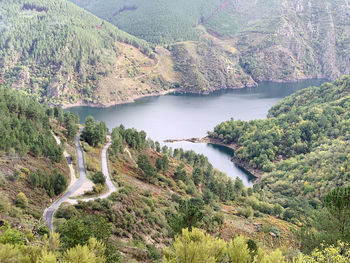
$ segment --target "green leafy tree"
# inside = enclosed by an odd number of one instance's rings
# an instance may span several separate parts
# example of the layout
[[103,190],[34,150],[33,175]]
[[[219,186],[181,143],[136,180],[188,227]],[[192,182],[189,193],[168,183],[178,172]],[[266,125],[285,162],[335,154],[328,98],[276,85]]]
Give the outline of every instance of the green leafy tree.
[[243,236],[239,236],[230,241],[230,242],[228,246],[227,253],[231,262],[234,263],[246,263],[250,262],[251,258],[250,251],[246,240]]
[[106,181],[106,179],[103,173],[102,172],[98,172],[96,173],[92,176],[92,180],[95,184],[99,184],[104,185]]
[[350,234],[349,229],[350,231],[350,187],[346,188],[337,188],[328,193],[324,198],[324,203],[328,211],[333,219],[331,224],[335,224],[338,231],[340,235],[340,239],[344,239],[347,235],[348,238]]
[[111,231],[111,226],[107,223],[106,219],[101,216],[82,216],[80,217],[75,217],[68,220],[61,226],[57,229],[61,236],[61,240],[65,248],[72,248],[78,245],[86,245],[91,237],[95,238],[99,241],[106,243],[110,237]]
[[140,154],[137,162],[138,166],[142,171],[142,177],[144,178],[150,183],[153,178],[156,178],[156,171],[152,164],[151,163],[147,155],[144,154]]
[[204,262],[211,263],[221,262],[226,252],[226,243],[222,240],[218,238],[213,237],[194,227],[191,231],[187,229],[183,229],[181,235],[177,236],[173,246],[173,250],[167,249],[164,254],[163,263],[174,263],[178,262],[189,263],[200,263]]
[[167,155],[163,155],[162,157],[157,159],[156,162],[156,167],[158,171],[162,171],[163,175],[165,175],[169,168],[169,160]]
[[176,214],[168,214],[168,221],[169,225],[174,233],[181,233],[182,229],[187,228],[190,230],[194,227],[198,227],[204,216],[203,210],[204,208],[204,200],[198,197],[194,197],[187,200],[181,200],[176,210]]
[[97,122],[92,116],[88,116],[85,121],[85,126],[82,132],[81,136],[82,140],[86,141],[89,145],[96,147],[100,144],[105,142],[106,138],[107,131],[108,131],[104,122]]

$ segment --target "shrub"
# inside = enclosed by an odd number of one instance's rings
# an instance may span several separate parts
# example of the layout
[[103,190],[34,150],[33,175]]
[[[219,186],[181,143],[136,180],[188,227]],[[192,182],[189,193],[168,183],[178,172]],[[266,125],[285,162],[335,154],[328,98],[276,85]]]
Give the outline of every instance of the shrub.
[[58,218],[62,218],[69,219],[75,216],[79,215],[79,213],[77,209],[73,206],[69,205],[70,206],[61,206],[57,211],[55,214],[55,217]]
[[5,194],[1,193],[0,194],[0,213],[7,213],[9,211],[10,205],[11,205],[9,200]]
[[17,195],[16,200],[16,204],[18,207],[25,208],[28,206],[28,200],[26,196],[23,192],[21,192]]
[[0,187],[2,187],[6,185],[6,179],[2,172],[0,170]]
[[15,229],[9,228],[10,229],[6,229],[6,231],[0,235],[0,243],[3,244],[10,244],[14,245],[18,244],[19,245],[23,245],[26,243],[26,239],[23,233],[22,233]]
[[106,179],[102,172],[98,172],[96,173],[92,176],[92,180],[95,184],[99,184],[104,185],[106,181]]
[[238,214],[247,218],[249,218],[253,216],[254,212],[253,208],[251,206],[247,206],[247,207],[242,208],[238,210]]
[[96,193],[101,193],[103,191],[104,187],[102,184],[97,184],[93,187],[93,191]]

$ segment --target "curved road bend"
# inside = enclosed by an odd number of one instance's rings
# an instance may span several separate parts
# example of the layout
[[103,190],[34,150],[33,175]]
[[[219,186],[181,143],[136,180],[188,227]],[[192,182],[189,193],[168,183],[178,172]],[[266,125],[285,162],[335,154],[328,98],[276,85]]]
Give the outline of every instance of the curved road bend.
[[[74,193],[86,182],[87,178],[85,167],[85,163],[84,158],[83,151],[79,141],[80,141],[80,137],[82,129],[80,129],[79,133],[74,142],[75,144],[77,155],[79,175],[80,175],[77,181],[65,192],[61,198],[60,198],[48,208],[44,211],[44,218],[51,232],[53,231],[53,216],[56,211],[62,203],[68,201],[69,197]],[[108,192],[100,196],[91,198],[81,199],[81,201],[87,201],[99,199],[103,199],[109,197],[112,193],[116,191],[116,188],[111,179],[109,173],[107,157],[107,152],[112,143],[111,136],[107,136],[108,142],[102,150],[101,157],[102,171],[106,179],[106,184],[108,188]],[[79,202],[76,198],[75,200],[69,200],[73,204]]]
[[108,190],[105,194],[99,195],[101,196],[96,197],[81,199],[81,200],[86,202],[89,201],[99,199],[104,199],[108,197],[114,192],[116,191],[116,188],[111,179],[109,173],[107,156],[107,152],[112,143],[111,137],[109,136],[107,136],[108,143],[106,144],[102,150],[101,157],[102,172],[106,179],[106,184],[108,188]]
[[74,142],[76,150],[77,156],[79,175],[79,177],[75,183],[56,201],[49,207],[44,211],[44,219],[51,232],[53,231],[53,216],[55,212],[60,206],[62,203],[67,201],[71,195],[75,192],[83,185],[87,178],[85,168],[85,163],[83,155],[83,151],[79,141],[80,141],[81,131],[82,133],[82,128],[80,128],[79,133]]

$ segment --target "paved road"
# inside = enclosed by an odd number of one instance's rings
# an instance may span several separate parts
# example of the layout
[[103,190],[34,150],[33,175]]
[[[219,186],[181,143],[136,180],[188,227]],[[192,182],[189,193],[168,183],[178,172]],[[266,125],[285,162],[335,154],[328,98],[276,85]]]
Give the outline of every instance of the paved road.
[[[87,178],[85,167],[85,163],[84,158],[83,151],[79,141],[80,141],[80,137],[82,129],[80,129],[79,133],[74,142],[76,150],[77,156],[79,176],[78,180],[54,203],[50,207],[46,209],[44,213],[44,217],[45,221],[49,228],[52,233],[53,229],[53,215],[63,202],[77,203],[78,201],[77,199],[69,200],[69,197],[73,194],[86,182]],[[103,199],[109,197],[112,193],[116,191],[116,188],[113,183],[111,179],[109,174],[107,154],[108,148],[112,145],[111,136],[107,136],[108,142],[102,150],[101,157],[102,171],[106,179],[106,184],[108,188],[108,192],[97,197],[82,199],[79,200],[83,201],[87,201],[99,199]]]
[[87,178],[86,174],[84,157],[83,156],[83,151],[80,144],[80,137],[82,129],[80,129],[79,133],[74,142],[76,150],[77,158],[78,163],[79,177],[75,183],[56,201],[48,208],[44,211],[44,217],[45,221],[51,232],[53,231],[53,216],[56,211],[60,206],[62,203],[67,201],[71,195],[75,192],[83,185]]
[[103,199],[109,197],[112,193],[116,191],[116,188],[112,181],[110,177],[108,166],[107,152],[112,143],[111,138],[110,136],[107,136],[108,142],[104,147],[102,150],[101,156],[102,172],[106,178],[106,184],[108,188],[108,192],[97,197],[96,197],[81,199],[83,201],[89,201],[99,199]]

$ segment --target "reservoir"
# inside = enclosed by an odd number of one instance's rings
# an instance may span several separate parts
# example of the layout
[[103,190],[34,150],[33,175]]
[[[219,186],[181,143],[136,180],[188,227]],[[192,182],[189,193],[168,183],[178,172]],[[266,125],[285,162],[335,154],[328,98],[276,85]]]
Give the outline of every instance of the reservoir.
[[[134,103],[118,105],[106,108],[96,108],[83,106],[68,109],[71,111],[79,114],[82,123],[88,115],[92,115],[96,120],[104,121],[110,130],[121,124],[128,128],[135,128],[138,130],[144,130],[150,138],[163,144],[163,141],[167,139],[179,139],[197,137],[203,137],[207,135],[207,131],[211,131],[218,124],[231,118],[243,120],[261,119],[266,117],[269,109],[281,99],[295,92],[300,89],[310,86],[318,86],[324,82],[324,80],[307,80],[294,83],[280,83],[266,82],[260,83],[258,87],[235,90],[228,90],[215,92],[209,95],[189,95],[171,94],[163,96],[147,97],[138,100]],[[197,144],[185,142],[169,143],[168,146],[174,148],[182,148],[185,150],[193,150],[206,156],[214,167],[224,172],[229,176],[233,178],[240,177],[246,186],[252,185],[251,181],[251,175],[230,161],[234,153],[231,149],[221,146],[206,144]]]

